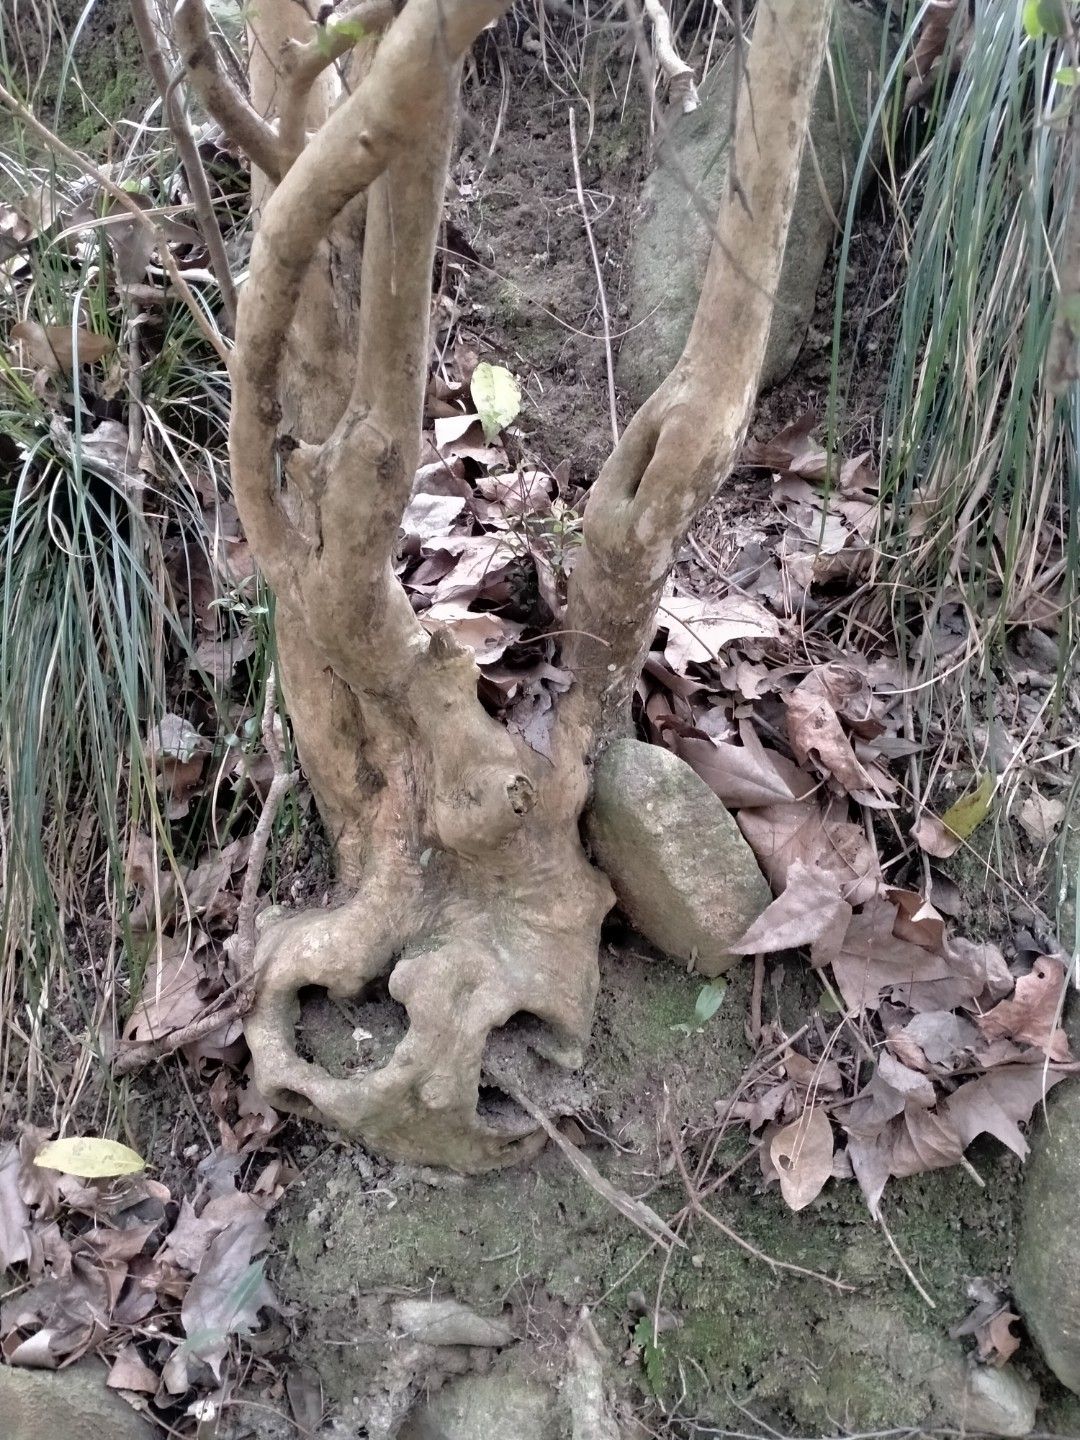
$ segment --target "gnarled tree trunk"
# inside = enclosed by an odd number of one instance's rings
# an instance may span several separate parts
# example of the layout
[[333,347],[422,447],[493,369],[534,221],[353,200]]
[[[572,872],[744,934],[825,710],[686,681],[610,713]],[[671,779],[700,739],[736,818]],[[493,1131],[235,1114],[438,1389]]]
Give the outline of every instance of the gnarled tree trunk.
[[[723,201],[698,314],[681,361],[632,422],[591,489],[581,555],[570,579],[562,660],[575,677],[556,714],[550,762],[509,733],[479,703],[475,661],[444,631],[423,629],[390,565],[418,459],[428,362],[430,285],[464,54],[482,29],[501,15],[505,0],[407,0],[401,9],[373,0],[283,40],[257,106],[241,97],[217,65],[201,0],[180,0],[176,34],[200,95],[275,188],[264,203],[237,320],[231,453],[236,500],[256,557],[277,594],[277,629],[285,688],[301,756],[339,859],[342,903],[280,921],[262,937],[256,958],[258,999],[246,1026],[259,1087],[278,1106],[320,1116],[386,1154],[475,1172],[514,1161],[538,1143],[533,1122],[493,1125],[476,1113],[484,1050],[490,1032],[522,1013],[537,1022],[521,1031],[536,1051],[566,1066],[581,1062],[598,984],[598,930],[614,898],[608,881],[587,859],[579,833],[593,758],[625,718],[664,585],[690,521],[731,469],[756,392],[831,4],[824,0],[760,0],[734,137],[738,190]],[[296,1053],[297,993],[313,984],[348,998],[388,974],[390,994],[408,1010],[409,1029],[382,1070],[338,1080]],[[361,32],[382,32],[359,82],[309,137],[313,87],[325,83],[327,66],[355,46]],[[354,265],[363,237],[357,313]]]

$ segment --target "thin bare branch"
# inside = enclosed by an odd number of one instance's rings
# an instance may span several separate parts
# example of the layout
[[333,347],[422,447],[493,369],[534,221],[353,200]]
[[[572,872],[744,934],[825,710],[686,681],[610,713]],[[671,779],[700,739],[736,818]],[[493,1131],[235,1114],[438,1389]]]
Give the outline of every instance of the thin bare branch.
[[166,118],[185,172],[199,228],[207,247],[210,267],[215,276],[230,330],[234,330],[236,314],[236,292],[206,173],[188,123],[180,88],[171,75],[158,25],[152,10],[152,0],[131,0],[132,15],[142,48],[165,111]]
[[652,24],[655,52],[658,65],[667,82],[670,102],[680,107],[683,113],[690,113],[698,108],[699,102],[693,68],[681,59],[676,50],[673,42],[670,19],[661,0],[643,0],[644,9]]
[[[413,153],[448,146],[447,128],[456,95],[458,61],[477,33],[504,8],[501,0],[411,0],[380,43],[365,81],[329,118],[293,164],[267,204],[252,251],[250,274],[239,303],[238,350],[243,358],[236,371],[231,437],[234,488],[249,538],[273,586],[295,602],[305,589],[305,604],[333,597],[329,573],[354,562],[358,546],[365,554],[363,573],[372,584],[371,564],[378,564],[383,594],[393,591],[382,578],[388,547],[377,553],[359,520],[353,496],[344,506],[347,478],[329,452],[341,448],[363,463],[393,467],[398,497],[404,460],[397,438],[419,429],[420,417],[412,379],[426,364],[426,353],[414,352],[420,338],[426,347],[427,278],[419,288],[425,310],[422,331],[403,315],[420,302],[407,292],[428,249],[428,236],[408,233],[415,204],[395,194],[384,196],[381,224],[369,213],[368,226],[382,231],[382,241],[365,240],[358,394],[373,409],[370,417],[359,418],[351,405],[328,444],[317,564],[307,564],[314,550],[284,514],[277,473],[282,364],[304,274],[338,213],[396,162],[405,189],[432,187],[446,156],[430,163]],[[386,251],[373,285],[366,277],[380,246]],[[392,522],[395,530],[408,493],[407,486]],[[389,504],[380,503],[380,523],[386,527]],[[317,594],[306,593],[305,574]],[[406,329],[385,330],[383,321]],[[396,422],[384,429],[383,414]]]
[[273,129],[256,111],[224,72],[211,32],[209,20],[203,0],[179,0],[173,15],[174,34],[191,83],[211,116],[221,125],[227,136],[245,152],[251,161],[273,181],[280,180],[282,166],[277,137]]
[[186,281],[170,249],[164,232],[147,213],[134,202],[130,194],[84,156],[70,146],[35,117],[30,110],[0,84],[0,104],[6,108],[52,152],[62,156],[96,181],[100,188],[141,227],[152,234],[160,260],[181,299],[191,312],[200,331],[228,369],[231,365],[231,351]]

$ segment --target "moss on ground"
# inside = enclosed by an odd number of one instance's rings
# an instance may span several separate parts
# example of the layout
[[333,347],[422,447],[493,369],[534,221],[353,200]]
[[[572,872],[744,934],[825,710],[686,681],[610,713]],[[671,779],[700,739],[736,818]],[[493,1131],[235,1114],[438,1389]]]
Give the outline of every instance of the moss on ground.
[[[1018,1165],[990,1143],[971,1152],[985,1189],[959,1168],[890,1184],[884,1210],[898,1248],[937,1307],[932,1312],[917,1294],[852,1181],[833,1181],[806,1211],[793,1215],[750,1164],[710,1203],[717,1217],[748,1244],[777,1261],[842,1279],[849,1291],[768,1265],[702,1221],[686,1232],[687,1246],[669,1261],[549,1150],[529,1167],[470,1180],[390,1171],[383,1186],[371,1184],[371,1162],[352,1151],[325,1158],[278,1222],[290,1256],[280,1279],[287,1297],[303,1306],[309,1326],[300,1346],[320,1371],[329,1395],[343,1404],[361,1389],[375,1359],[360,1341],[369,1322],[363,1296],[408,1293],[450,1294],[489,1314],[509,1313],[520,1333],[542,1341],[585,1304],[614,1356],[627,1352],[643,1299],[671,1321],[659,1344],[663,1398],[714,1423],[741,1429],[740,1404],[803,1433],[923,1423],[935,1410],[926,1375],[929,1358],[962,1353],[946,1331],[970,1309],[966,1286],[975,1275],[1007,1283],[1016,1214]],[[743,1028],[749,989],[748,966],[734,975],[726,1002],[706,1028],[688,1037],[671,1028],[690,1020],[700,981],[646,955],[608,954],[587,1077],[598,1115],[630,1153],[593,1149],[592,1156],[612,1180],[670,1219],[686,1201],[677,1175],[657,1175],[657,1118],[665,1106],[679,1126],[700,1127],[703,1138],[716,1101],[732,1091],[748,1058]],[[1068,1435],[1069,1402],[1041,1375],[1051,1405],[1041,1424]],[[806,976],[791,972],[786,982],[807,1014]],[[741,1154],[741,1141],[724,1142],[729,1163]],[[629,1371],[647,1404],[644,1372]]]

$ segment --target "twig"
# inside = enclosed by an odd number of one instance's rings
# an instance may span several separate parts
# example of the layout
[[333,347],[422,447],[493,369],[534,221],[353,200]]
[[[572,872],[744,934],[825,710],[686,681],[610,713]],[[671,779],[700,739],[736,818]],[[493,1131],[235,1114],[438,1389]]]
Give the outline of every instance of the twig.
[[588,214],[580,170],[577,143],[575,113],[572,107],[569,111],[569,124],[572,159],[576,191],[596,277],[603,320],[609,406],[613,442],[618,445],[619,435],[610,317],[600,262]]
[[917,1278],[903,1255],[899,1249],[879,1208],[877,1219],[883,1233],[894,1255],[913,1287],[930,1309],[936,1309],[936,1304]]
[[202,0],[180,0],[174,11],[173,20],[174,35],[192,84],[206,108],[222,127],[227,137],[241,148],[257,168],[275,182],[281,178],[282,168],[277,137],[271,126],[257,113],[248,100],[223,72],[210,29],[209,20]]
[[272,665],[267,673],[262,720],[262,741],[273,767],[273,777],[252,840],[238,910],[236,931],[229,947],[240,984],[254,979],[254,959],[256,944],[255,912],[262,872],[281,801],[297,779],[297,772],[286,769],[283,747],[274,726],[277,696],[275,671]]
[[741,1236],[702,1205],[693,1181],[687,1171],[678,1137],[669,1131],[669,1140],[675,1162],[684,1186],[692,1213],[706,1220],[741,1249],[773,1269],[801,1275],[818,1281],[841,1292],[853,1292],[856,1287],[814,1270],[777,1259],[762,1251]]
[[191,312],[201,332],[228,369],[231,363],[231,351],[213,326],[183,276],[170,250],[164,233],[132,199],[129,193],[115,183],[98,167],[71,147],[33,115],[28,108],[0,83],[0,103],[7,109],[50,150],[75,164],[139,224],[153,235],[160,259],[178,293]]
[[543,1129],[586,1183],[630,1222],[645,1233],[650,1240],[669,1248],[675,1246],[685,1248],[685,1242],[645,1202],[635,1199],[606,1179],[584,1153],[559,1131],[544,1111],[538,1106],[511,1080],[498,1072],[495,1077],[499,1086]]
[[672,104],[680,104],[683,113],[691,113],[699,107],[699,100],[692,67],[681,59],[675,49],[672,36],[670,19],[660,0],[643,0],[644,8],[652,24],[656,60],[667,82],[669,97]]
[[765,961],[764,953],[755,954],[750,1005],[750,1021],[751,1043],[756,1046],[761,1039],[762,1027],[762,1007]]
[[287,170],[306,144],[306,114],[312,87],[320,74],[362,39],[385,30],[395,17],[396,12],[393,0],[361,0],[357,5],[333,15],[308,41],[291,40],[284,43],[281,59],[284,81],[278,126],[279,146],[283,168]]
[[167,121],[186,176],[198,225],[208,250],[210,267],[217,281],[222,304],[231,331],[235,327],[236,295],[229,264],[206,173],[189,125],[177,84],[173,82],[151,9],[151,0],[131,0],[132,17],[156,87],[161,97]]

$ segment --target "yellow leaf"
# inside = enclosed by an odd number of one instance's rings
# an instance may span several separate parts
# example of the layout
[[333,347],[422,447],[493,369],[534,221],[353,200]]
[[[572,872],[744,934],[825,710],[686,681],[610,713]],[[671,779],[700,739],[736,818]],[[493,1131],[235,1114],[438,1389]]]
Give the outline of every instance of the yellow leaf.
[[145,1170],[146,1163],[135,1151],[118,1142],[96,1137],[72,1137],[49,1142],[44,1145],[33,1160],[36,1165],[56,1170],[82,1178],[102,1178],[133,1174]]
[[994,781],[991,774],[987,772],[982,778],[976,790],[953,804],[940,818],[943,825],[956,836],[966,840],[986,818],[989,813],[994,790]]
[[470,384],[470,390],[486,439],[490,445],[500,431],[513,422],[521,409],[521,391],[516,379],[505,367],[492,365],[487,362],[480,362],[475,368]]

